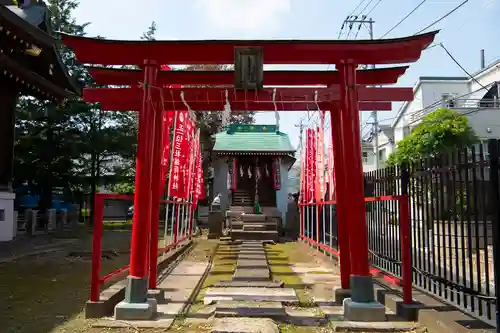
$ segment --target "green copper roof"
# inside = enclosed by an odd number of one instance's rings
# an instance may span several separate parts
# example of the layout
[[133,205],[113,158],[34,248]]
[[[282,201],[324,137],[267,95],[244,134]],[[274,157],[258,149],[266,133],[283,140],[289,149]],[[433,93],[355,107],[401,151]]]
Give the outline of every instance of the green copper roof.
[[280,132],[276,125],[231,124],[226,131],[215,134],[215,142],[214,151],[235,152],[277,152],[288,153],[295,152],[295,150],[292,146],[289,138],[287,134]]

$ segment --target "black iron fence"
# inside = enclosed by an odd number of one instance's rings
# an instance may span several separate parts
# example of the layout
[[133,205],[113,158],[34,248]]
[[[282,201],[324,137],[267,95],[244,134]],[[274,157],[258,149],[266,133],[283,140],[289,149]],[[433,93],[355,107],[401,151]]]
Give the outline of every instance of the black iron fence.
[[[500,295],[500,252],[498,228],[500,209],[500,194],[499,170],[500,140],[490,140],[487,145],[480,145],[421,160],[402,167],[393,167],[365,173],[365,188],[367,197],[390,196],[409,194],[411,229],[411,248],[413,268],[413,285],[438,297],[493,325],[498,321],[496,311],[498,305],[496,295]],[[396,201],[378,201],[367,204],[367,221],[370,255],[373,266],[396,276],[401,276],[401,246],[399,230],[399,209]]]

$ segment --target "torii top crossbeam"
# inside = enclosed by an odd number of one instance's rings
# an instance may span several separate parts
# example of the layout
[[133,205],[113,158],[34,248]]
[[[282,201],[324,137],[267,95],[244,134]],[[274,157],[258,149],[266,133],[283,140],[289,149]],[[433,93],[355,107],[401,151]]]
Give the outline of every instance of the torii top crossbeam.
[[[338,71],[294,71],[282,70],[280,71],[264,71],[264,85],[271,86],[316,85],[323,85],[327,86],[341,84],[341,77]],[[172,85],[217,85],[230,86],[234,84],[235,80],[235,75],[234,71],[159,71],[157,78],[157,85],[161,86]],[[88,71],[97,83],[105,85],[135,85],[143,79],[143,72],[139,70],[93,67],[89,67]],[[409,66],[403,66],[399,67],[381,68],[376,69],[358,70],[357,83],[360,85],[375,85],[394,84],[405,72]]]
[[234,64],[235,47],[261,47],[264,55],[264,64],[335,64],[348,59],[358,64],[396,64],[414,62],[418,60],[422,51],[433,42],[437,31],[403,38],[377,40],[224,40],[160,41],[123,41],[91,38],[62,34],[63,42],[72,48],[81,63],[109,65],[129,65],[142,64],[145,59],[155,60],[160,64],[178,65],[191,64]]

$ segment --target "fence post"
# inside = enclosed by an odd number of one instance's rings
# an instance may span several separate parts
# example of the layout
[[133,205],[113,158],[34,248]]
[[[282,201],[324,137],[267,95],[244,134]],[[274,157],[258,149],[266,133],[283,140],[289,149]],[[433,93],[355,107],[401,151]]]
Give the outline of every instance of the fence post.
[[500,324],[500,247],[498,243],[500,242],[498,223],[500,223],[500,192],[499,169],[499,141],[496,139],[488,139],[488,157],[490,165],[490,174],[491,194],[492,202],[491,207],[495,207],[493,213],[492,230],[493,250],[494,278],[496,301],[495,312],[497,327],[497,332],[499,332]]
[[92,248],[92,263],[91,280],[90,301],[95,302],[99,301],[100,291],[100,278],[101,258],[103,227],[104,203],[104,197],[97,193],[96,193],[94,198],[93,225]]
[[400,168],[401,172],[401,196],[399,200],[400,218],[400,225],[399,225],[401,245],[402,274],[403,294],[403,303],[406,305],[412,304],[412,265],[411,242],[411,223],[409,207],[408,187],[409,183],[409,178],[408,165],[405,164]]

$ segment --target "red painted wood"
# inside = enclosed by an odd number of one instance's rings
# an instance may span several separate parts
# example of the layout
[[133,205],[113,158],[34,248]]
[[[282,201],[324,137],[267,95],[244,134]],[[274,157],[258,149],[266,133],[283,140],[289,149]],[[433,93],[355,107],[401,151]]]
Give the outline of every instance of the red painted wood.
[[433,42],[437,31],[419,35],[402,38],[381,40],[272,40],[244,41],[240,40],[184,41],[125,41],[91,38],[62,34],[63,42],[74,50],[77,58],[81,63],[110,65],[123,65],[142,64],[143,59],[154,59],[159,64],[179,65],[188,64],[234,64],[234,48],[238,46],[245,47],[257,46],[263,48],[264,64],[332,64],[339,63],[345,59],[350,59],[359,64],[399,64],[419,60],[422,51]]
[[[185,100],[190,105],[193,103],[208,104],[217,103],[223,106],[226,102],[225,89],[215,88],[208,88],[204,89],[200,88],[164,88],[161,93],[157,89],[153,95],[154,101],[162,101],[166,107],[174,106],[179,109],[178,105],[183,106]],[[311,105],[304,110],[313,109],[317,109],[315,102],[315,95],[317,92],[317,102],[325,102],[340,101],[340,87],[315,89],[311,88],[287,88],[277,89],[275,103],[285,111],[287,104],[302,102]],[[127,102],[131,105],[140,99],[141,92],[141,88],[86,88],[84,91],[84,100],[88,102],[100,102],[121,100],[123,103]],[[398,101],[409,101],[413,100],[413,92],[412,88],[393,88],[359,87],[358,92],[358,97],[359,101],[383,102]],[[272,110],[274,110],[273,94],[273,89],[267,89],[258,92],[254,91],[249,92],[229,90],[227,99],[231,105],[239,102],[243,105],[254,103],[262,103],[266,102],[270,105]],[[182,100],[182,93],[184,96],[184,101]]]
[[[232,86],[234,83],[234,71],[169,71],[163,70],[159,72],[157,82],[158,86],[166,86],[175,84],[184,85],[216,85]],[[264,71],[264,85],[278,86],[309,85],[325,85],[340,84],[340,77],[338,71]],[[87,69],[97,83],[105,85],[136,85],[144,79],[141,70],[134,70],[96,67],[92,67]],[[358,84],[365,85],[394,84],[407,70],[408,66],[362,70],[358,71]]]
[[[139,278],[143,278],[147,276],[148,271],[147,267],[148,257],[148,244],[150,233],[151,199],[152,149],[154,138],[154,131],[150,130],[154,127],[154,119],[152,106],[148,98],[147,89],[145,89],[142,101],[142,105],[139,120],[138,147],[136,163],[135,192],[137,195],[134,205],[130,262],[130,275]],[[157,69],[152,66],[146,66],[144,81],[153,84],[156,77]]]

